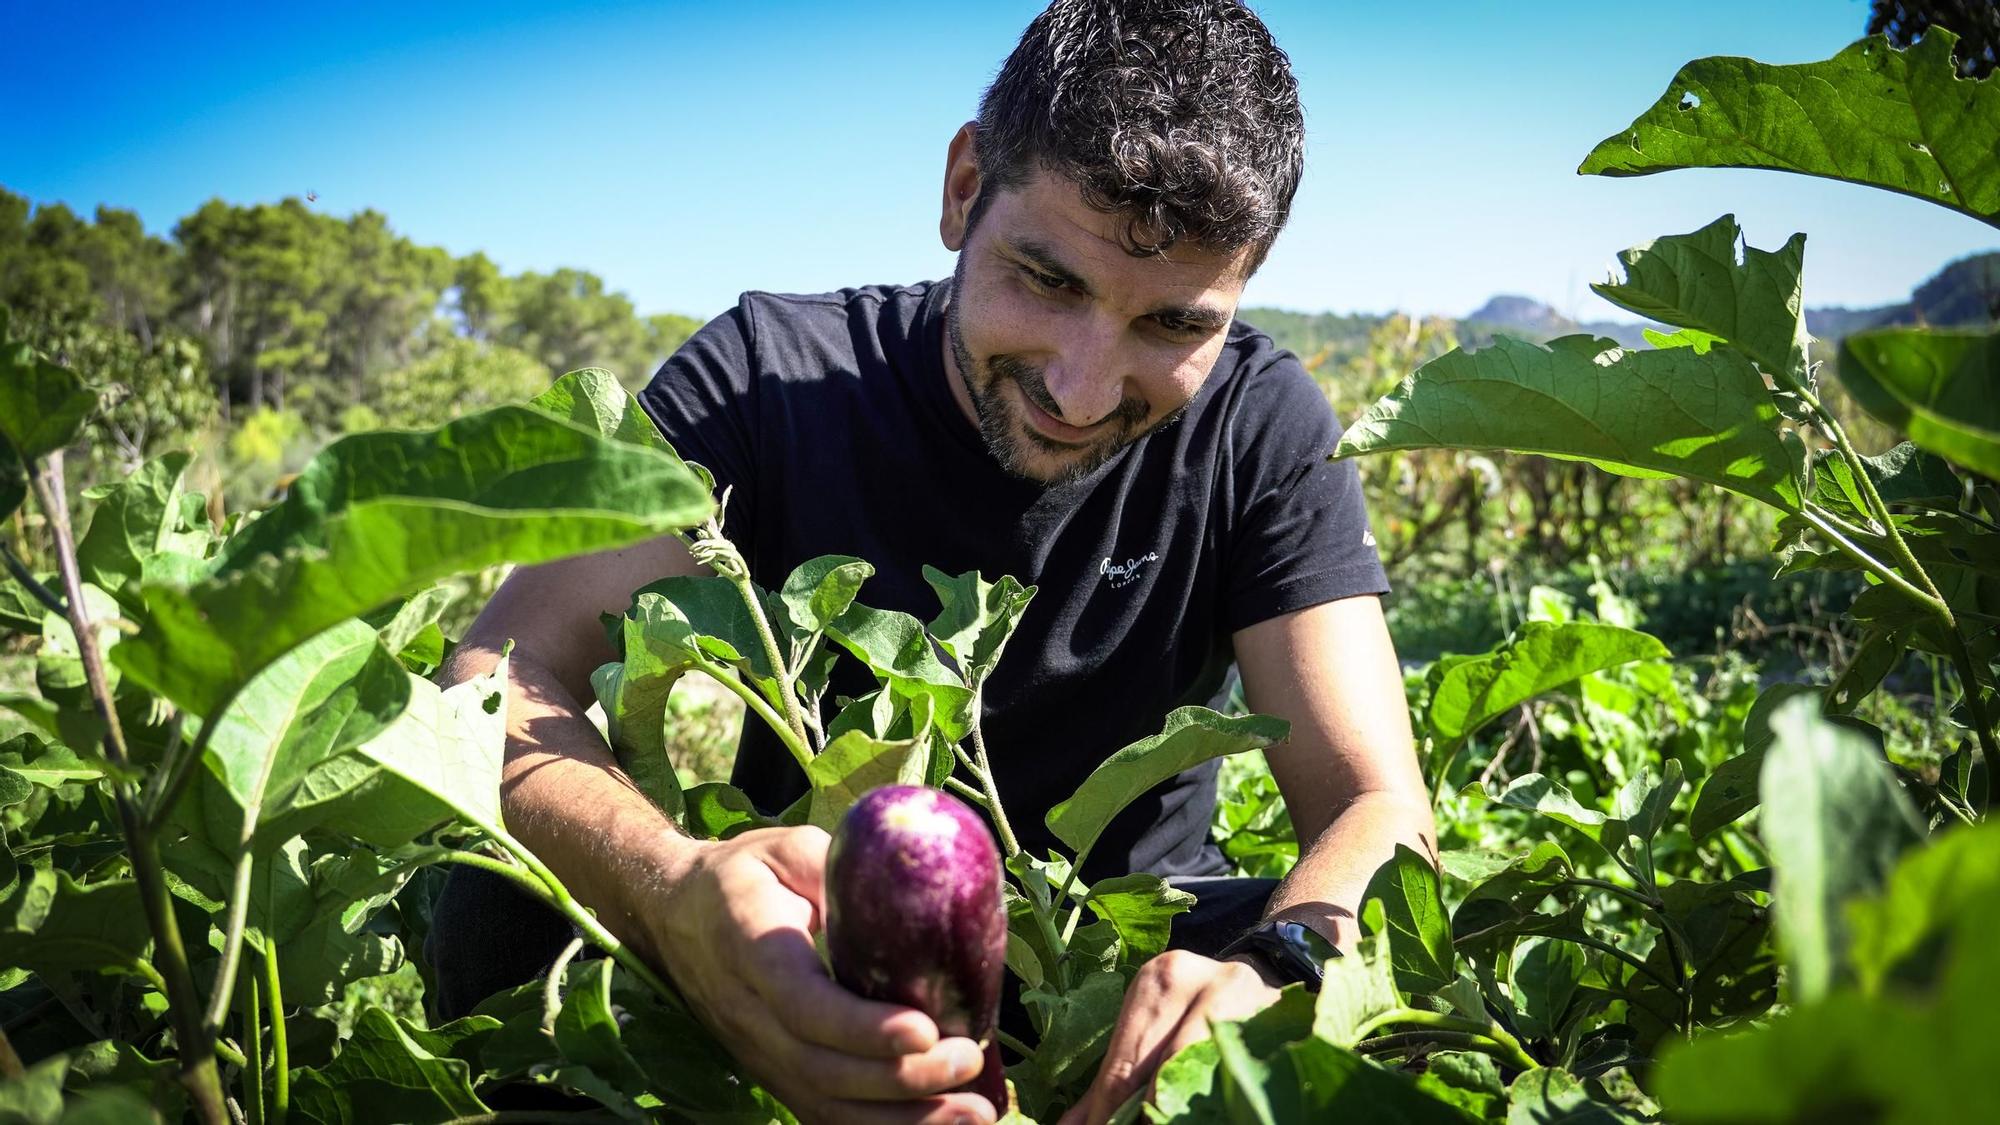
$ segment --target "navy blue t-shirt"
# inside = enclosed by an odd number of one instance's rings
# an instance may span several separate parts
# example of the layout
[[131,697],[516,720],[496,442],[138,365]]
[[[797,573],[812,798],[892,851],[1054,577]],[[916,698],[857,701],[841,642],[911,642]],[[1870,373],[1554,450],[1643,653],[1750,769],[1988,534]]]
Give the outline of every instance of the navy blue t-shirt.
[[[775,589],[798,564],[825,553],[858,556],[877,568],[858,600],[930,621],[940,608],[920,569],[1014,577],[1039,589],[984,690],[984,728],[998,788],[1023,847],[1040,856],[1055,845],[1042,816],[1118,748],[1155,733],[1175,706],[1215,703],[1230,665],[1233,631],[1317,603],[1388,590],[1352,462],[1327,462],[1340,431],[1329,405],[1297,358],[1242,321],[1232,325],[1216,366],[1182,417],[1130,444],[1082,480],[1049,487],[1005,473],[953,397],[944,360],[944,310],[949,281],[803,295],[745,292],[738,305],[701,328],[656,374],[639,399],[669,442],[731,489],[723,530],[745,555],[757,584]],[[1117,816],[1091,854],[1086,878],[1136,871],[1186,875],[1222,874],[1228,867],[1208,838],[1217,764],[1211,761],[1161,785]],[[755,720],[746,722],[731,780],[767,812],[783,808],[806,790],[804,776],[776,738]],[[845,657],[825,700],[873,689],[870,673]]]

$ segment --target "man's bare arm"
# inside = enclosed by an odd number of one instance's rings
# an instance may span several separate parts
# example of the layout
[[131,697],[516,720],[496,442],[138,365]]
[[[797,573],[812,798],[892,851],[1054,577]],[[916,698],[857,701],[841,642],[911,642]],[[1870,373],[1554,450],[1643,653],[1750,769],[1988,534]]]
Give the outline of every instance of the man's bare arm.
[[1266,753],[1301,845],[1300,861],[1271,898],[1266,917],[1304,922],[1345,948],[1357,935],[1355,917],[1370,878],[1401,843],[1435,858],[1435,824],[1415,754],[1400,670],[1377,597],[1363,596],[1339,600],[1262,622],[1236,633],[1235,650],[1250,709],[1290,720],[1291,739]]
[[599,613],[623,614],[636,588],[667,575],[694,575],[701,570],[678,540],[669,537],[619,550],[517,569],[503,583],[438,673],[447,686],[489,672],[510,640],[506,755],[502,778],[503,813],[510,831],[548,864],[582,902],[592,905],[611,932],[658,962],[661,952],[635,916],[642,903],[655,900],[660,889],[650,885],[684,851],[685,837],[633,784],[584,713],[593,695],[588,678],[597,667],[617,657],[598,622]]

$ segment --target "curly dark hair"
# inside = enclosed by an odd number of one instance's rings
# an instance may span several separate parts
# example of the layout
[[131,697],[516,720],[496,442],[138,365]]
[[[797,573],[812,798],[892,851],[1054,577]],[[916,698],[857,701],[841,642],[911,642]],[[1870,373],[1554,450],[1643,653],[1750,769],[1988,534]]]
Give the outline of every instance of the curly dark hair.
[[1090,207],[1128,217],[1123,239],[1134,256],[1157,256],[1183,238],[1205,249],[1229,253],[1250,246],[1254,271],[1285,222],[1303,169],[1304,121],[1289,60],[1254,13],[1235,0],[1056,0],[1029,25],[979,104],[974,147],[982,184],[967,227],[975,225],[994,192],[1020,186],[1038,167],[1076,183]]

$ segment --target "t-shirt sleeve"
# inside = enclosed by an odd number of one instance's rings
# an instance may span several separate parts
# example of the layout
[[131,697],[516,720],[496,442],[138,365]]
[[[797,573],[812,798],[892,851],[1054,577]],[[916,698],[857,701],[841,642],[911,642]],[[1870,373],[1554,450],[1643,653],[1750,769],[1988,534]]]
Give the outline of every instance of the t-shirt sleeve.
[[717,498],[730,489],[723,530],[746,551],[757,505],[757,410],[751,314],[742,301],[699,329],[670,356],[637,396],[642,407],[681,458],[701,464],[714,476]]
[[1248,380],[1231,423],[1233,513],[1224,587],[1223,626],[1232,632],[1286,613],[1351,596],[1387,593],[1389,586],[1368,522],[1360,479],[1353,460],[1327,461],[1340,437],[1340,426],[1322,391],[1294,355],[1280,351]]

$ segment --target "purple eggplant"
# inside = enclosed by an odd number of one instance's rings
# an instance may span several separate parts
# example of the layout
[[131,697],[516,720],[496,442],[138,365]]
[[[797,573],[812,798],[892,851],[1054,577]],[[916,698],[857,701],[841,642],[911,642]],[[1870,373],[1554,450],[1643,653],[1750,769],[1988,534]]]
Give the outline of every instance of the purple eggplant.
[[1009,1103],[995,1034],[1006,950],[1006,918],[1002,904],[1000,856],[991,833],[979,815],[959,799],[933,788],[891,785],[868,792],[845,815],[832,837],[825,875],[826,937],[834,977],[846,988],[866,998],[918,1008],[934,1019],[941,1035],[971,1037],[986,1050],[986,1065],[964,1089],[984,1095],[1004,1114]]

